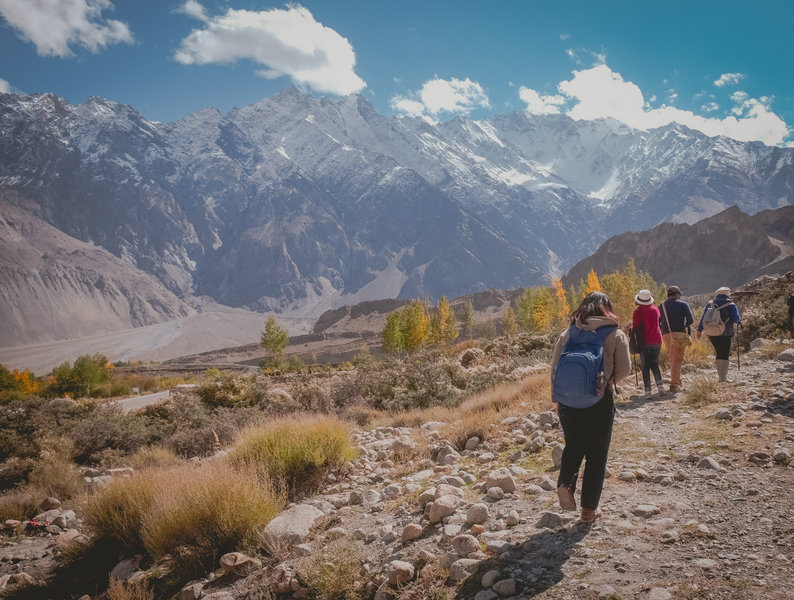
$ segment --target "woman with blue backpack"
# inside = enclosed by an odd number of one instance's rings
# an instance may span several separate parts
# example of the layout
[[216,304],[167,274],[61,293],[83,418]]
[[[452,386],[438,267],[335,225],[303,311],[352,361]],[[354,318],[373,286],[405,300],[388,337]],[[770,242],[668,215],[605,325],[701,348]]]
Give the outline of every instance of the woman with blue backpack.
[[697,330],[697,338],[701,339],[703,333],[705,332],[714,348],[716,355],[716,366],[719,382],[726,382],[729,365],[730,348],[735,329],[734,325],[740,324],[741,320],[736,304],[730,299],[730,287],[721,287],[715,291],[715,298],[708,303],[700,320]]
[[599,503],[603,485],[615,411],[612,387],[631,373],[631,363],[628,339],[621,329],[610,299],[603,292],[592,292],[586,296],[571,316],[569,329],[562,333],[555,346],[552,361],[552,399],[556,404],[565,442],[557,485],[560,505],[564,510],[577,510],[574,494],[581,464],[585,462],[581,493],[581,523],[593,523],[601,514]]

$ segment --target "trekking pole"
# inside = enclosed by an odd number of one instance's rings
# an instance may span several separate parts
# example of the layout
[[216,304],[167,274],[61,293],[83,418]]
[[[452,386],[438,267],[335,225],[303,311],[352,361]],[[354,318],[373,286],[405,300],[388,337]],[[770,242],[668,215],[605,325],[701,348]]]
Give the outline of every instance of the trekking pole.
[[632,354],[632,358],[634,371],[635,375],[635,384],[638,388],[639,386],[638,373],[637,369],[636,360],[636,354]]
[[[737,371],[740,371],[741,367],[740,356],[740,343],[737,335]],[[737,324],[737,334],[741,326],[740,324]]]

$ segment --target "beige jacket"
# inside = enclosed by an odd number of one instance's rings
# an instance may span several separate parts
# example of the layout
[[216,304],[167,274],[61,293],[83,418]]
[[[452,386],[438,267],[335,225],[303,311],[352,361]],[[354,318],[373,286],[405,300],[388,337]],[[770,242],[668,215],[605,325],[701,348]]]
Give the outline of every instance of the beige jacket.
[[[607,336],[604,343],[604,373],[608,380],[614,374],[613,382],[617,383],[626,378],[631,372],[631,361],[628,338],[624,332],[619,328]],[[593,330],[605,325],[619,325],[617,321],[608,317],[598,317],[589,317],[588,323],[583,324],[577,319],[576,325],[582,329]],[[551,366],[552,374],[558,361],[562,350],[569,338],[569,331],[567,327],[555,343]]]

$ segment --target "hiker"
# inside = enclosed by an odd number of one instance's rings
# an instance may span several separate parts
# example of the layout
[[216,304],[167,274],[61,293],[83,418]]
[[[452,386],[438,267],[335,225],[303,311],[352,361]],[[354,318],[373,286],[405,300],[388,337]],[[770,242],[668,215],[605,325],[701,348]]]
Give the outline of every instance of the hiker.
[[720,287],[715,293],[715,297],[707,306],[700,320],[697,331],[697,339],[701,338],[703,332],[705,331],[716,352],[716,366],[719,382],[726,382],[729,365],[729,359],[731,343],[734,332],[734,324],[739,324],[741,320],[737,307],[730,298],[730,287]]
[[653,374],[659,396],[665,392],[658,361],[662,342],[662,336],[659,323],[660,315],[659,309],[654,305],[654,299],[649,290],[641,288],[634,299],[637,306],[632,317],[632,329],[641,329],[642,333],[643,345],[640,351],[641,368],[646,397],[652,397],[651,378],[651,371]]
[[[602,490],[615,410],[611,384],[615,384],[629,375],[631,368],[628,340],[625,333],[618,327],[619,322],[609,298],[601,292],[592,292],[586,296],[571,316],[569,329],[562,333],[555,346],[552,361],[552,398],[556,403],[565,443],[557,485],[561,508],[568,510],[577,510],[574,495],[581,462],[585,461],[581,493],[581,523],[592,523],[602,514],[598,507]],[[596,356],[596,372],[587,375],[596,375],[595,384],[581,391],[571,385],[581,371],[581,363],[577,364],[571,359],[577,352],[580,357],[592,351],[591,357]]]
[[794,335],[794,289],[792,289],[786,297],[785,300],[788,308],[789,324],[789,329]]
[[681,367],[684,361],[686,348],[691,344],[691,326],[694,320],[689,304],[681,299],[681,289],[674,285],[667,288],[667,299],[659,307],[661,312],[660,321],[660,326],[670,365],[670,391],[674,393],[679,391],[681,384]]

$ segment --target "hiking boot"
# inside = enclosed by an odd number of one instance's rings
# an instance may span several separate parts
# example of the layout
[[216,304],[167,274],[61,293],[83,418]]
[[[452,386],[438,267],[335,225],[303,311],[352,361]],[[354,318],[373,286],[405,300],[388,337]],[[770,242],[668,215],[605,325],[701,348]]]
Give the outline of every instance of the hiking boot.
[[674,394],[679,392],[680,391],[680,387],[678,386],[672,386],[672,384],[669,388],[669,391]]
[[665,394],[665,388],[663,384],[658,384],[657,387],[657,392],[660,396]]
[[582,508],[581,515],[579,521],[580,523],[589,524],[593,523],[598,517],[602,516],[602,512],[599,508],[594,509],[590,509]]
[[652,390],[649,388],[645,390],[644,396],[645,398],[649,398],[652,397]]
[[576,510],[576,504],[573,492],[569,487],[563,485],[558,487],[557,494],[558,492],[558,497],[561,508],[565,510],[574,511]]

